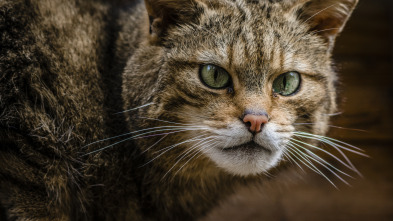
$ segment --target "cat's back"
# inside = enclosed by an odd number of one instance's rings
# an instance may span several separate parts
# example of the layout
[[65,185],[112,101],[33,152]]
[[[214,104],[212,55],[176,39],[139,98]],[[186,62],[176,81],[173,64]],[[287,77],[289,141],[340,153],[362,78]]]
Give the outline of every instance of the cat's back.
[[85,187],[88,186],[87,174],[94,174],[89,164],[103,159],[94,158],[89,156],[83,157],[83,145],[90,141],[102,138],[110,130],[108,125],[117,122],[109,121],[108,109],[117,107],[115,102],[109,101],[108,96],[121,92],[110,88],[118,81],[116,76],[110,75],[111,47],[114,32],[112,6],[102,1],[30,0],[2,0],[0,6],[0,178],[0,206],[7,208],[9,217],[33,217],[37,219],[62,218],[78,217],[87,209],[84,204],[90,196]]
[[[1,107],[3,114],[0,122],[5,123],[16,130],[28,130],[35,126],[35,130],[27,133],[39,137],[50,137],[58,141],[63,140],[56,136],[67,131],[81,123],[90,121],[88,115],[100,114],[99,106],[103,101],[103,95],[102,72],[106,67],[105,59],[108,39],[106,19],[108,12],[107,6],[87,1],[77,1],[50,0],[46,1],[3,1],[0,6],[1,52],[0,66],[2,75],[1,80]],[[57,131],[51,130],[51,126],[60,125],[55,119],[66,118],[63,123],[72,125],[63,125],[64,129]],[[92,131],[85,131],[94,134],[95,128],[91,128]]]

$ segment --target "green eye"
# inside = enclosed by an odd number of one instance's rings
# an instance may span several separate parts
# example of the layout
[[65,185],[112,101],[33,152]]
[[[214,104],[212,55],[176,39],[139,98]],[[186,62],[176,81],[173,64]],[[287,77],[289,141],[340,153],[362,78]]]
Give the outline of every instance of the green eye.
[[203,83],[210,87],[214,89],[222,89],[226,88],[231,85],[231,80],[230,76],[227,71],[220,67],[213,65],[208,64],[210,65],[205,65],[201,66],[200,71],[200,77]]
[[300,85],[300,74],[297,72],[288,72],[281,75],[274,80],[273,85],[273,92],[284,96],[288,96],[294,94],[298,89]]

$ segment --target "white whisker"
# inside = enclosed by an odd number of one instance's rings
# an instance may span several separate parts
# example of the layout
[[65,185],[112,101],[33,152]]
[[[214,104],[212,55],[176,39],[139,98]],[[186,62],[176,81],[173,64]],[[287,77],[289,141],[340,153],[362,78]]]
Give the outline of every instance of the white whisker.
[[141,154],[143,154],[155,146],[168,136],[168,134],[167,134],[161,138],[156,142],[152,145],[147,148],[146,147],[146,151],[145,149]]
[[[152,130],[159,129],[168,128],[177,128],[175,129],[184,128],[181,126],[160,126],[158,127],[148,128],[135,131],[134,131],[119,135],[113,137],[107,138],[90,143],[82,147],[83,148],[90,146],[94,144],[117,138],[122,137],[129,135],[135,134],[141,132]],[[196,126],[191,127],[194,128],[198,128],[205,129],[204,127]]]
[[288,153],[294,157],[300,162],[304,164],[303,165],[307,166],[307,167],[313,171],[318,174],[321,174],[322,176],[321,172],[311,167],[307,164],[303,161],[305,160],[303,160],[298,157],[299,155],[299,154],[295,152],[293,147],[290,145],[288,146],[287,147]]
[[[203,147],[193,155],[175,172],[174,176],[180,171],[182,170],[180,169],[183,169],[185,165],[193,159],[196,158],[194,159],[196,159],[202,155],[203,154],[201,154],[197,157],[195,158],[196,155],[200,154],[198,153],[202,153],[202,151],[208,147],[210,148],[212,148],[216,147],[216,144],[220,142],[217,141],[215,142],[212,142],[214,143],[210,144],[210,147],[209,146],[205,146]],[[212,140],[213,141],[214,141],[214,139]]]
[[[205,135],[205,133],[204,133],[202,134],[201,134],[192,138],[185,140],[188,141],[198,141],[201,139],[204,139],[199,137],[201,137]],[[155,151],[155,154],[159,153],[168,149],[169,147],[170,149],[173,145],[169,145],[171,146],[168,146],[159,150]],[[180,144],[185,141],[181,141],[183,142],[179,142],[178,144]],[[196,139],[199,138],[200,138],[200,139]],[[175,145],[177,144],[173,144]]]
[[[160,157],[167,152],[180,145],[191,142],[196,141],[204,139],[202,138],[198,139],[195,138],[189,139],[188,140],[184,141],[181,142],[164,148],[157,152],[161,152],[161,153],[141,166],[140,167],[146,166],[147,165],[155,160]],[[201,135],[197,137],[203,136]]]
[[[324,161],[323,163],[324,160],[322,158],[318,158],[322,160],[322,161],[321,161],[305,153],[298,149],[296,149],[300,152],[307,158],[317,163],[322,166],[329,171],[344,183],[348,185],[350,184],[346,181],[333,170],[332,169],[327,166],[329,165],[324,164]],[[348,176],[352,178],[352,177],[342,172],[343,174]],[[337,172],[338,171],[341,172],[341,171],[335,168]]]
[[[332,140],[328,140],[327,137],[319,135],[315,135],[303,132],[294,132],[295,136],[302,137],[304,138],[317,140],[321,142],[329,145],[339,152],[343,157],[348,164],[342,164],[347,166],[349,165],[352,170],[356,172],[359,176],[363,176],[362,175],[356,168],[345,154],[341,149],[345,150],[352,153],[366,157],[369,157],[366,154],[356,151],[357,150],[362,150],[358,148],[341,141],[336,140],[332,138],[329,138]],[[331,141],[334,140],[337,142],[343,143],[352,147],[357,149],[355,150],[351,149],[348,148],[333,142]],[[316,148],[315,146],[310,144],[305,144],[307,145]],[[338,160],[335,156],[334,159]],[[332,155],[327,152],[328,154],[332,156]],[[320,148],[318,148],[321,150],[324,150]],[[297,141],[300,142],[302,141]],[[340,160],[339,161],[342,163]]]
[[332,116],[337,116],[343,114],[343,112],[339,112],[335,113],[329,114],[325,114],[323,115]]
[[[352,147],[353,149],[363,152],[365,151],[357,147],[342,141],[332,138],[320,135],[317,135],[304,132],[298,131],[297,132],[293,132],[297,134],[312,136],[313,137],[321,138],[329,140],[340,143],[344,145],[347,145],[348,147]],[[359,152],[355,153],[363,156],[368,157],[370,157],[366,155],[362,155],[362,153],[357,153]]]
[[291,144],[301,148],[302,149],[306,151],[309,156],[319,161],[325,165],[328,166],[333,169],[337,171],[342,174],[351,178],[353,178],[353,177],[342,171],[331,164],[329,163],[325,160],[308,149],[296,143],[292,142],[291,143]]
[[143,108],[149,106],[156,103],[152,102],[151,103],[145,104],[138,107],[123,111],[115,113],[116,114],[118,114],[132,111]]
[[[82,157],[88,155],[99,152],[114,146],[121,143],[128,141],[128,140],[137,139],[146,134],[157,132],[158,131],[152,131],[145,133],[136,135],[119,141],[112,144],[96,150],[90,152],[83,155],[82,156]],[[154,134],[150,136],[158,136],[170,134],[175,133],[186,131],[188,130],[184,130],[176,131],[167,129],[170,131],[174,131],[175,132],[171,132],[160,134]],[[165,131],[163,130],[159,130],[159,132],[161,131]]]
[[[191,127],[187,128],[183,127],[176,127],[176,129],[181,129],[176,131],[174,127],[174,129],[163,129],[150,131],[140,134],[135,135],[117,142],[94,151],[92,151],[83,155],[82,156],[82,157],[88,155],[102,151],[106,149],[114,146],[123,142],[134,139],[143,139],[143,138],[159,136],[177,133],[187,131],[191,131],[202,130],[198,127],[193,128]],[[151,134],[154,133],[159,132],[163,132],[166,131],[172,131],[170,132],[158,134]]]
[[[347,128],[338,126],[330,125],[325,125],[332,128],[334,128],[346,130],[356,131],[363,132],[368,132],[368,131],[360,129]],[[292,125],[314,125],[317,123],[295,123]]]
[[165,174],[163,177],[163,180],[169,172],[184,158],[190,154],[188,153],[190,153],[196,149],[200,146],[205,144],[211,141],[211,138],[216,139],[216,136],[210,136],[206,138],[205,138],[202,140],[201,140],[189,148],[185,153],[180,155],[178,158],[179,158],[174,164]]
[[332,7],[337,5],[337,3],[335,4],[333,4],[321,10],[314,14],[304,21],[304,23],[307,23],[308,21],[324,11]]
[[186,124],[174,122],[165,120],[152,118],[146,117],[137,117],[141,119],[153,120],[155,121],[168,123],[180,125],[189,126],[193,126],[193,124]]
[[332,157],[343,165],[352,170],[354,169],[351,165],[351,163],[348,163],[348,160],[347,163],[349,164],[347,164],[344,162],[339,158],[333,154],[325,150],[314,145],[297,140],[293,138],[291,138],[291,140],[299,143],[302,144],[306,145],[313,148],[314,149],[316,149],[325,153]]
[[295,164],[304,172],[304,170],[297,162],[297,161],[292,158],[290,153],[285,152],[289,150],[286,148],[284,152],[283,151],[284,156],[288,158],[289,161]]
[[[288,148],[293,150],[296,154],[296,155],[294,153],[293,156],[295,157],[299,160],[306,166],[315,172],[321,175],[322,176],[336,188],[338,187],[323,173],[309,160],[308,159],[308,158],[303,155],[305,155],[304,153],[300,151],[295,147],[290,144],[289,144]],[[297,155],[303,159],[304,160],[302,160],[295,156]]]

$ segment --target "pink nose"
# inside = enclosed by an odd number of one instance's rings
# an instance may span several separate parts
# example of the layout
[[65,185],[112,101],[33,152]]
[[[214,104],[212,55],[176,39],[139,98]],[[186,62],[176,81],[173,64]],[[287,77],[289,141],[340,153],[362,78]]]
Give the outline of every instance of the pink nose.
[[268,121],[268,117],[265,115],[260,115],[248,114],[244,116],[243,121],[245,123],[249,125],[249,130],[253,133],[257,133],[261,132],[261,130],[264,124],[266,124]]

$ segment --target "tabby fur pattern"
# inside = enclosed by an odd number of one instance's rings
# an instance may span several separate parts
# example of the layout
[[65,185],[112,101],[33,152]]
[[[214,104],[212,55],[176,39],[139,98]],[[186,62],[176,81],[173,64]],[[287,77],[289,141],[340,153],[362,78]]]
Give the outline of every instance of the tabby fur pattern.
[[[265,172],[273,172],[284,165],[282,160],[286,144],[295,129],[318,135],[327,133],[329,116],[337,110],[335,83],[337,79],[331,59],[335,38],[341,31],[358,0],[147,0],[143,1],[67,0],[1,0],[0,5],[0,194],[1,220],[192,220],[202,217],[241,185],[250,185],[267,179]],[[224,152],[219,149],[238,141],[237,133],[248,134],[247,129],[241,119],[246,110],[265,111],[269,116],[269,122],[265,125],[258,142],[265,142],[271,151],[244,151]],[[231,73],[234,87],[226,90],[216,90],[206,87],[200,82],[198,71],[202,64],[217,64]],[[294,96],[285,97],[272,93],[271,83],[278,75],[290,71],[298,71],[302,76],[301,88]]]

